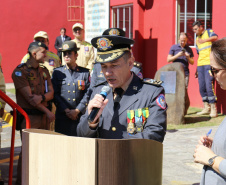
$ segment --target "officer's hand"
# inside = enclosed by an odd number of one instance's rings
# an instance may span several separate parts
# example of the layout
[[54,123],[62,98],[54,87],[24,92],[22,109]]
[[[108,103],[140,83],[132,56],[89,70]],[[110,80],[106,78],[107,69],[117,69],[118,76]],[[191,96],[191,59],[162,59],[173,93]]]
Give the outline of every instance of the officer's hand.
[[49,119],[50,122],[53,122],[55,119],[55,114],[50,111],[49,110],[47,114],[46,114],[48,119]]
[[36,106],[41,103],[42,99],[42,96],[41,95],[37,95],[33,94],[34,95],[29,95],[29,102],[31,105],[35,107]]
[[100,109],[96,117],[97,118],[95,118],[93,123],[95,124],[100,115],[102,114],[103,110],[108,102],[108,99],[103,100],[105,99],[99,94],[96,94],[93,99],[89,102],[88,107],[88,113],[89,115],[94,107],[99,108],[100,108]]
[[4,114],[4,108],[1,108],[0,111],[0,116],[1,118]]
[[77,109],[73,109],[68,112],[66,112],[66,114],[69,118],[73,120],[77,120],[78,118],[78,114],[81,112]]

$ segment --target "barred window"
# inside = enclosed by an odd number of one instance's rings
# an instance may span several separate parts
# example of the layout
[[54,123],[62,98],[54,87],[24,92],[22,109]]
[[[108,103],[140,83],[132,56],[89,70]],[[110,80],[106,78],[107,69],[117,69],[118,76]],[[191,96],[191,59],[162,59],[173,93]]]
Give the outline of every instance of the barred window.
[[178,42],[179,33],[182,32],[186,32],[188,36],[188,45],[193,46],[195,46],[196,35],[194,33],[192,29],[192,25],[194,21],[200,21],[205,29],[212,28],[212,0],[177,0],[177,40]]
[[131,38],[132,40],[133,36],[133,5],[131,4],[126,4],[128,5],[117,6],[113,6],[112,9],[112,27],[115,27],[123,29],[126,33],[126,37]]

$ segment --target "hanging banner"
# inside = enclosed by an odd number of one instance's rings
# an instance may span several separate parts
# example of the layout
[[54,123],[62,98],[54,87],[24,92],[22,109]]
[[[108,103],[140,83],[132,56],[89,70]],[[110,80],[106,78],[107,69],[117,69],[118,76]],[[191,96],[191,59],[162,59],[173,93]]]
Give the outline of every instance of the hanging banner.
[[85,40],[89,42],[90,42],[92,38],[102,35],[103,31],[109,28],[109,21],[110,17],[109,12],[109,0],[85,0]]

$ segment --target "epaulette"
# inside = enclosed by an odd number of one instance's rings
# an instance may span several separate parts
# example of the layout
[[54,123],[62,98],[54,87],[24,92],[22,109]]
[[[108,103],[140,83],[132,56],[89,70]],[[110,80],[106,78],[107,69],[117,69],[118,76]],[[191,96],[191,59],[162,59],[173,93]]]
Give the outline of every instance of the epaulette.
[[54,52],[48,51],[46,55],[50,57],[52,57],[56,59],[56,60],[60,60],[60,57],[59,59],[58,54],[57,56]]
[[45,67],[47,66],[41,65],[39,66],[43,68],[44,69],[46,69],[49,70]]
[[101,85],[107,84],[107,81],[103,81],[105,82],[102,82],[94,86],[95,87],[97,87]]
[[143,83],[148,84],[154,85],[157,86],[162,86],[160,85],[164,82],[163,81],[159,81],[152,79],[148,78],[144,78],[146,79],[143,79]]
[[142,69],[142,63],[135,61],[134,62],[134,67],[136,67],[140,69]]
[[84,41],[83,42],[82,44],[85,46],[91,46],[93,45],[88,42]]
[[26,63],[22,63],[18,65],[17,68],[20,68],[24,66],[25,64],[26,66]]

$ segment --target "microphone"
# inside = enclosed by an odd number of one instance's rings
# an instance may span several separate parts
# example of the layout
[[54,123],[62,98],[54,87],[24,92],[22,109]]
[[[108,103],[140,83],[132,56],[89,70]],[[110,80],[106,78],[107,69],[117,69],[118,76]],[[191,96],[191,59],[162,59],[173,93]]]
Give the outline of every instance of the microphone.
[[[88,117],[88,122],[93,122],[96,116],[99,111],[100,108],[94,107]],[[100,96],[101,94],[104,99],[105,101],[105,99],[109,93],[110,91],[110,87],[108,86],[104,86],[101,90]]]

